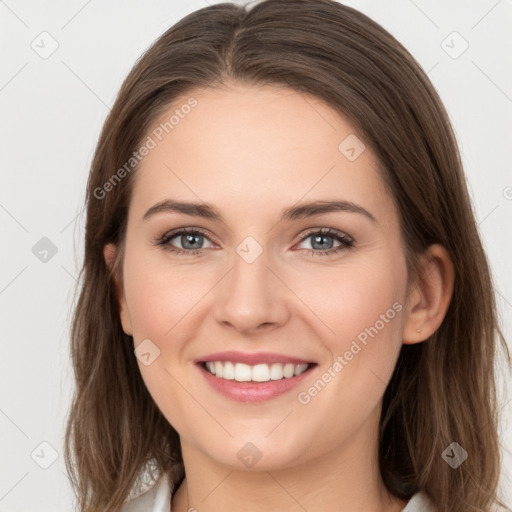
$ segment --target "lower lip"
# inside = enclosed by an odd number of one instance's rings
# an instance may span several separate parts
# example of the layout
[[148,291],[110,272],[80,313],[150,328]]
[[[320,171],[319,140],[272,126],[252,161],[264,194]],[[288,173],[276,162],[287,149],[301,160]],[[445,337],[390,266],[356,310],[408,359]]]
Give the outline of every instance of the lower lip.
[[275,398],[288,392],[299,385],[311,372],[314,368],[313,365],[300,375],[289,378],[265,382],[240,382],[233,380],[228,380],[217,377],[204,368],[201,363],[197,365],[206,380],[216,391],[230,399],[241,402],[261,402]]

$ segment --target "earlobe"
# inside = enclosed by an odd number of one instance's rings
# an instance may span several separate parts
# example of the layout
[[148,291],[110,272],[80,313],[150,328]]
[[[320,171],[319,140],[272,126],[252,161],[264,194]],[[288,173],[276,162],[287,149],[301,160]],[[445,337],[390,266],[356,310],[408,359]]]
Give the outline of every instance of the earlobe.
[[117,249],[115,245],[111,243],[105,245],[103,252],[104,257],[107,265],[110,270],[112,271],[114,267],[115,261],[117,254]]
[[127,307],[122,278],[117,264],[118,248],[113,244],[107,244],[104,248],[103,253],[105,261],[109,269],[114,271],[113,278],[119,305],[120,318],[123,330],[127,335],[133,335],[132,325],[130,315]]
[[424,341],[438,329],[444,319],[450,303],[453,292],[455,273],[453,263],[447,250],[439,244],[433,244],[421,258],[422,262],[420,275],[417,276],[411,288],[407,301],[406,316],[402,336],[404,344],[411,344]]

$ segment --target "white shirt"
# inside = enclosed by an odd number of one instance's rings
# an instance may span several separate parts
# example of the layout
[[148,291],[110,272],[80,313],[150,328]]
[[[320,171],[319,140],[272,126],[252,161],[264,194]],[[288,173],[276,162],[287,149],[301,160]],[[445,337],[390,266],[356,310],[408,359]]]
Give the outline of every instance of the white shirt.
[[[165,473],[153,487],[128,503],[123,507],[122,512],[171,512],[171,488],[167,476]],[[402,512],[435,512],[427,496],[420,492],[413,495]]]

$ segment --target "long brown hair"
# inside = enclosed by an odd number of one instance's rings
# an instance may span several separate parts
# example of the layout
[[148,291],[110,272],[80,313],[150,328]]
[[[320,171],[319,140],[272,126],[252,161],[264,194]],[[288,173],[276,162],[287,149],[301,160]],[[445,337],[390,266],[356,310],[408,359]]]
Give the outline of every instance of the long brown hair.
[[[76,383],[65,439],[66,464],[76,492],[80,512],[118,511],[141,475],[168,473],[175,485],[183,479],[183,466],[178,435],[158,409],[142,381],[134,354],[133,339],[122,331],[114,277],[121,273],[122,261],[118,259],[112,273],[104,262],[103,249],[108,242],[123,246],[135,168],[119,174],[146,136],[150,126],[175,99],[196,89],[220,85],[228,80],[251,85],[281,85],[318,97],[349,119],[376,156],[399,211],[403,239],[411,275],[418,271],[417,258],[432,243],[442,244],[450,253],[456,272],[453,297],[445,319],[436,333],[426,342],[403,346],[397,364],[384,396],[380,428],[379,465],[387,489],[404,500],[419,490],[426,492],[438,511],[487,511],[493,502],[500,503],[497,493],[500,471],[495,360],[496,348],[501,345],[510,365],[510,355],[498,324],[491,276],[476,226],[455,136],[442,102],[423,70],[405,48],[378,24],[356,10],[330,0],[266,0],[246,8],[228,3],[213,5],[192,13],[165,32],[137,62],[122,86],[101,133],[92,164],[87,189],[85,251],[78,298],[73,321],[71,347]],[[442,460],[441,453],[455,440],[470,456],[455,470]]]

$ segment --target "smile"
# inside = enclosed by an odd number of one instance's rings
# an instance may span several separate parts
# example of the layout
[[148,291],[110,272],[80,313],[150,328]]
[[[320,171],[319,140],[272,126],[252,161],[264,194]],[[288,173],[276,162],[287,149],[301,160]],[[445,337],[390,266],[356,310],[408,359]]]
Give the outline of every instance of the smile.
[[269,400],[288,393],[298,386],[314,372],[319,365],[315,362],[290,355],[271,353],[246,353],[235,351],[227,351],[206,355],[195,360],[196,365],[206,382],[213,391],[231,400],[242,402],[260,402]]
[[227,361],[209,361],[204,364],[207,371],[219,378],[227,380],[234,380],[238,382],[265,382],[286,379],[301,375],[308,369],[309,364],[278,363],[266,364],[257,364],[252,366],[247,364]]

